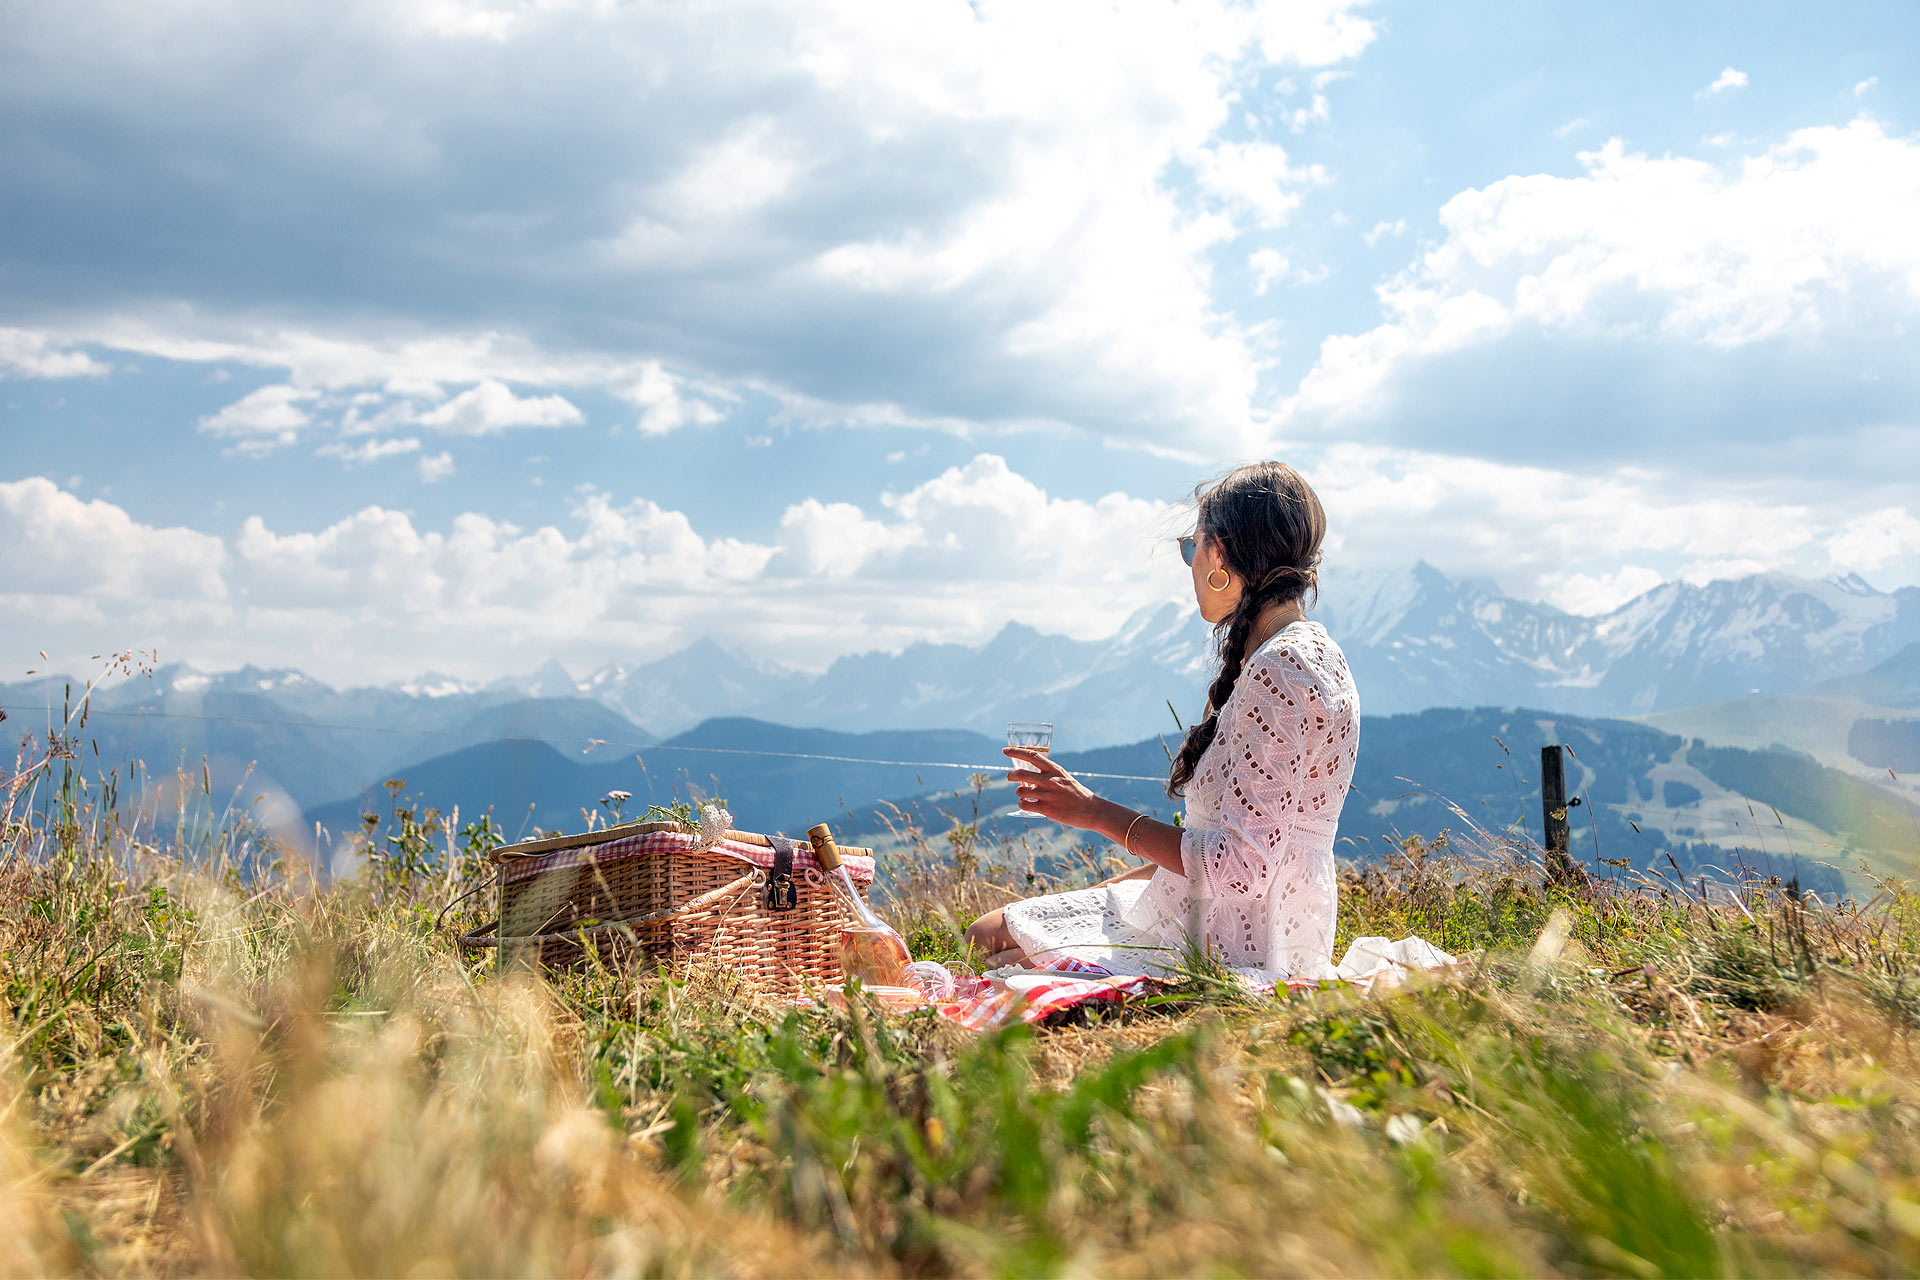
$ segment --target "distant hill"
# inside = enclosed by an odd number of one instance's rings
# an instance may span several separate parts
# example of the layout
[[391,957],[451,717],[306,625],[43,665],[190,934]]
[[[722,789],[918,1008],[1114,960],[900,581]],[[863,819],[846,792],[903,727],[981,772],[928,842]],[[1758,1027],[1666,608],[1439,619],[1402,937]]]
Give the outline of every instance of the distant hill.
[[1849,733],[1849,751],[1854,758],[1868,765],[1900,773],[1920,775],[1920,719],[1893,720],[1862,716],[1853,723]]
[[[381,783],[402,764],[489,739],[548,739],[565,751],[624,751],[653,742],[652,736],[600,703],[586,698],[525,699],[500,691],[431,697],[386,690],[332,691],[295,673],[245,669],[213,678],[176,665],[96,692],[79,733],[89,769],[143,764],[149,778],[164,778],[180,767],[197,774],[204,757],[213,789],[225,792],[246,778],[250,786],[277,786],[308,810]],[[61,720],[66,681],[0,686],[0,709],[8,712],[8,729],[41,734]],[[75,686],[71,695],[77,708],[85,686]]]
[[[253,789],[281,788],[299,806],[307,807],[359,786],[369,770],[365,753],[351,736],[320,725],[262,694],[201,690],[187,695],[142,686],[139,697],[120,697],[75,716],[70,730],[89,773],[118,768],[124,780],[137,769],[157,784],[182,769],[199,778],[204,764],[211,789],[225,794],[246,780]],[[24,733],[43,734],[61,721],[60,706],[33,705],[19,694],[0,689],[0,707],[7,707],[11,742]],[[10,751],[0,770],[12,763]]]
[[[1538,774],[1540,746],[1557,741],[1572,747],[1568,783],[1584,802],[1571,814],[1575,855],[1599,868],[1606,857],[1671,874],[1674,864],[1690,877],[1746,865],[1834,894],[1845,888],[1841,871],[1862,856],[1884,871],[1920,872],[1920,839],[1901,798],[1795,752],[1710,746],[1637,723],[1525,710],[1480,708],[1372,718],[1366,723],[1355,785],[1340,828],[1341,856],[1365,861],[1406,836],[1472,838],[1475,829],[1540,837]],[[711,722],[618,762],[594,763],[533,743],[495,742],[405,768],[406,793],[469,818],[490,807],[510,837],[532,827],[576,830],[608,790],[632,791],[628,814],[695,793],[725,796],[741,825],[792,832],[828,819],[854,840],[884,832],[882,797],[903,808],[919,808],[930,828],[944,830],[941,808],[970,818],[969,767],[986,766],[993,780],[981,807],[996,832],[1019,832],[1023,819],[1000,817],[1011,803],[995,739],[958,731],[903,731],[850,735],[736,718]],[[1055,754],[1070,770],[1139,776],[1146,782],[1088,778],[1101,794],[1170,817],[1174,806],[1163,794],[1167,744],[1155,738],[1126,746]],[[333,828],[355,826],[362,806],[384,814],[389,800],[378,791],[312,813]],[[741,754],[754,752],[962,765],[946,768]]]
[[1909,644],[1867,671],[1824,681],[1818,687],[1819,692],[1833,696],[1852,698],[1879,706],[1907,708],[1920,708],[1920,642]]
[[524,739],[576,745],[584,754],[603,747],[614,752],[652,744],[658,739],[600,702],[588,698],[571,696],[521,699],[484,708],[463,722],[454,734],[475,741],[490,739]]
[[[651,803],[666,804],[696,796],[725,798],[742,825],[797,834],[843,808],[882,796],[918,793],[964,782],[968,769],[929,769],[913,764],[862,764],[849,761],[925,761],[996,767],[1000,742],[963,731],[888,731],[861,735],[792,728],[740,718],[713,720],[655,746],[604,760],[563,753],[543,742],[492,741],[401,767],[395,776],[406,783],[402,794],[449,813],[457,805],[464,821],[489,811],[510,838],[532,829],[579,830],[609,791],[631,792],[625,816],[636,816]],[[377,784],[310,810],[309,817],[337,833],[358,827],[361,812],[389,813],[392,800]]]

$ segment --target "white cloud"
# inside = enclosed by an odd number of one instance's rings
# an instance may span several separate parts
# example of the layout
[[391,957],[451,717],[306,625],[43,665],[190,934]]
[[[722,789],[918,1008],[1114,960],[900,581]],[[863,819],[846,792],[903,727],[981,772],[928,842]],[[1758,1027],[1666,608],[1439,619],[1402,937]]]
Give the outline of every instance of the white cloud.
[[1827,540],[1827,550],[1836,568],[1870,574],[1902,559],[1920,556],[1920,520],[1907,508],[1889,507],[1860,516],[1848,522],[1842,529]]
[[1554,136],[1563,139],[1580,130],[1587,127],[1589,123],[1585,117],[1578,117],[1565,122],[1554,130]]
[[1384,238],[1389,236],[1398,237],[1405,235],[1407,230],[1407,221],[1403,218],[1391,222],[1381,221],[1362,237],[1369,248],[1373,248]]
[[1571,613],[1590,616],[1607,613],[1659,585],[1666,579],[1658,571],[1642,566],[1626,565],[1610,573],[1593,574],[1571,573],[1546,597],[1550,602]]
[[1889,136],[1878,122],[1860,118],[1845,126],[1801,129],[1782,144],[1729,168],[1679,156],[1652,157],[1628,151],[1617,139],[1580,157],[1586,172],[1579,177],[1516,176],[1452,197],[1440,212],[1445,239],[1378,291],[1387,320],[1366,334],[1330,336],[1288,410],[1335,414],[1371,406],[1398,371],[1421,359],[1491,342],[1520,330],[1608,342],[1634,336],[1730,349],[1794,333],[1818,332],[1838,315],[1887,295],[1904,315],[1920,297],[1920,241],[1908,229],[1920,223],[1920,140]]
[[[45,478],[0,483],[0,609],[7,628],[24,644],[40,624],[41,611],[53,600],[65,601],[68,608],[55,610],[110,625],[115,612],[100,607],[135,602],[172,603],[195,611],[226,596],[222,575],[225,553],[220,538],[183,528],[157,528],[136,522],[120,507],[102,500],[84,501]],[[93,649],[121,646],[121,636],[97,634]]]
[[913,532],[868,519],[858,506],[845,502],[823,503],[810,497],[784,511],[780,524],[779,546],[789,565],[800,574],[830,578],[850,578],[869,561],[912,540]]
[[1878,84],[1878,76],[1865,78],[1853,85],[1853,93],[1856,98],[1861,97]]
[[487,379],[470,389],[415,417],[415,422],[449,434],[472,436],[488,435],[519,427],[558,427],[576,425],[585,420],[577,407],[560,395],[517,397],[507,385],[494,379]]
[[[437,523],[375,505],[313,531],[282,530],[263,516],[248,517],[230,542],[198,531],[144,527],[109,502],[83,502],[43,479],[0,486],[0,540],[26,554],[0,558],[0,629],[34,645],[79,654],[164,638],[168,657],[219,667],[253,661],[298,666],[330,680],[397,680],[429,667],[477,678],[532,666],[551,653],[578,667],[657,655],[709,634],[762,658],[817,668],[848,652],[928,640],[980,642],[1010,620],[1090,638],[1107,635],[1137,607],[1189,598],[1190,584],[1169,540],[1186,522],[1173,493],[1145,498],[1114,492],[1092,501],[1054,495],[990,453],[864,505],[809,499],[787,506],[768,543],[703,533],[683,511],[583,488],[567,520],[533,529],[471,511]],[[1600,612],[1663,580],[1701,580],[1764,569],[1816,572],[1920,559],[1920,526],[1898,506],[1862,518],[1845,494],[1815,504],[1764,498],[1731,486],[1701,490],[1643,470],[1574,471],[1522,466],[1415,451],[1346,444],[1297,456],[1329,509],[1328,574],[1400,568],[1422,557],[1454,576],[1490,575],[1508,591],[1580,612]]]
[[314,531],[282,531],[262,515],[248,516],[231,542],[189,530],[144,528],[108,502],[84,503],[43,479],[0,486],[0,539],[28,553],[0,559],[0,612],[8,633],[69,656],[164,638],[167,658],[220,666],[252,661],[291,664],[330,679],[398,679],[430,666],[482,677],[535,664],[551,652],[583,666],[665,652],[705,633],[781,662],[820,665],[851,650],[938,639],[980,641],[1011,618],[1087,636],[1109,633],[1134,607],[1186,591],[1186,577],[1165,541],[1169,507],[1115,493],[1091,502],[1055,497],[985,453],[867,509],[806,499],[783,512],[772,544],[701,534],[681,511],[585,489],[565,525],[528,528],[470,511],[432,527],[403,512],[373,505]]
[[686,425],[709,425],[723,419],[725,413],[711,401],[737,398],[715,388],[703,388],[708,398],[686,394],[686,380],[676,378],[667,372],[658,361],[644,361],[631,378],[615,387],[615,394],[642,409],[637,425],[643,435],[661,435]]
[[1199,187],[1235,208],[1250,212],[1259,226],[1270,229],[1283,226],[1300,203],[1303,187],[1328,181],[1324,171],[1316,167],[1300,169],[1293,166],[1283,148],[1272,143],[1223,141],[1199,149],[1192,161]]
[[61,350],[45,332],[0,327],[0,378],[9,376],[50,379],[104,375],[108,368],[81,350]]
[[420,481],[425,484],[434,484],[452,475],[455,469],[454,460],[449,452],[443,451],[436,454],[421,456],[418,461],[418,472]]
[[787,193],[803,168],[798,158],[803,146],[802,139],[779,133],[771,119],[757,116],[734,127],[728,135],[701,153],[664,184],[658,198],[670,215],[683,224],[711,224],[717,221],[737,221],[771,205]]
[[1732,89],[1747,87],[1749,80],[1747,74],[1728,65],[1712,83],[1694,96],[1698,97],[1714,96]]
[[1336,548],[1328,558],[1370,569],[1398,567],[1422,557],[1453,575],[1490,575],[1515,594],[1586,612],[1610,595],[1625,599],[1638,584],[1668,577],[1727,576],[1733,566],[1806,571],[1824,530],[1835,528],[1849,514],[1844,497],[1816,507],[1788,500],[1770,500],[1637,468],[1571,471],[1403,449],[1343,444],[1301,456],[1305,469],[1325,503]]
[[339,440],[322,446],[315,452],[320,456],[337,458],[351,465],[363,465],[385,458],[420,452],[421,442],[416,438],[394,439],[368,439],[354,446]]
[[1276,249],[1265,247],[1253,252],[1248,259],[1249,268],[1254,272],[1256,294],[1265,295],[1271,286],[1285,279],[1290,271],[1290,260]]
[[237,440],[237,447],[244,452],[262,452],[293,443],[300,431],[312,421],[310,414],[300,406],[315,399],[318,393],[288,385],[270,385],[259,388],[215,413],[199,419],[199,430],[204,433]]
[[1303,134],[1310,125],[1330,121],[1330,108],[1328,100],[1324,94],[1314,93],[1309,106],[1295,109],[1286,113],[1286,119],[1291,132]]
[[[12,16],[32,59],[0,57],[17,97],[57,116],[83,101],[92,117],[140,129],[157,161],[137,197],[158,210],[205,207],[204,179],[240,145],[267,159],[245,172],[246,193],[324,212],[335,244],[350,245],[357,332],[324,334],[347,270],[273,220],[194,220],[196,242],[122,264],[94,292],[123,300],[69,326],[84,337],[197,360],[242,359],[290,369],[289,385],[326,390],[383,385],[390,395],[423,399],[486,378],[518,389],[615,388],[645,359],[716,384],[849,409],[892,404],[904,421],[1087,424],[1152,444],[1245,445],[1265,358],[1253,331],[1213,302],[1214,247],[1292,217],[1305,189],[1324,178],[1245,129],[1234,108],[1278,69],[1323,72],[1359,55],[1377,34],[1361,0],[1152,0],[1130,5],[804,3],[758,0],[727,7],[582,4],[363,6],[347,11],[209,0],[193,15],[192,56],[157,57],[182,41],[178,12],[95,0],[38,1]],[[475,361],[473,335],[441,336],[452,296],[466,328],[490,336],[513,329],[540,373]],[[725,412],[724,398],[683,395],[642,405],[641,429],[655,433]],[[44,222],[72,213],[66,188],[39,170],[21,179]],[[178,297],[180,254],[208,263],[204,301]],[[322,35],[337,54],[289,81],[279,70]],[[1326,75],[1312,76],[1315,96],[1292,127],[1324,121]],[[235,316],[291,315],[282,332],[257,333]],[[310,277],[241,266],[310,261]],[[937,334],[943,359],[926,360],[927,334]]]
[[[573,529],[527,529],[472,513],[456,517],[445,531],[422,529],[406,514],[373,506],[314,533],[276,533],[262,517],[249,517],[234,544],[234,578],[253,633],[287,645],[304,617],[311,631],[398,676],[422,666],[421,652],[458,637],[460,652],[483,672],[535,661],[549,651],[579,654],[582,663],[672,647],[704,631],[788,661],[822,663],[850,649],[897,645],[920,639],[981,639],[1011,616],[1091,635],[1109,630],[1138,604],[1186,589],[1160,540],[1166,507],[1115,494],[1091,503],[1052,497],[992,455],[982,455],[864,511],[850,504],[806,500],[785,510],[774,545],[700,536],[685,515],[640,498],[625,503],[588,489],[575,509]],[[299,660],[318,670],[331,661],[325,652],[302,652]]]
[[[396,339],[195,320],[210,336],[183,339],[173,326],[120,316],[91,331],[102,346],[182,362],[233,364],[284,371],[288,382],[263,388],[201,421],[202,431],[242,439],[241,450],[258,453],[292,442],[302,431],[332,423],[344,437],[375,435],[422,425],[450,434],[485,435],[511,429],[578,425],[585,418],[563,395],[519,396],[509,386],[602,388],[640,408],[639,427],[646,435],[720,421],[737,395],[667,369],[660,360],[542,351],[523,338],[490,332]],[[361,462],[380,455],[339,445],[322,449],[323,455]],[[446,387],[473,384],[450,399]]]

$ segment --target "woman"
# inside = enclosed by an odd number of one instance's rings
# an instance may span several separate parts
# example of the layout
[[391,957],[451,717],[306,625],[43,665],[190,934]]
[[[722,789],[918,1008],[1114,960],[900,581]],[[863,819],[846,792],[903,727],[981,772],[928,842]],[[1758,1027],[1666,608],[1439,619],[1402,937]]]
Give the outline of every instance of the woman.
[[1305,618],[1304,603],[1314,593],[1326,518],[1315,492],[1292,467],[1267,461],[1240,468],[1197,495],[1196,532],[1180,540],[1202,616],[1217,628],[1221,667],[1209,693],[1209,714],[1189,731],[1169,774],[1168,793],[1186,799],[1186,826],[1170,825],[1102,799],[1041,753],[1009,746],[1005,753],[1032,768],[1010,772],[1024,810],[1110,838],[1149,864],[1100,887],[1018,901],[979,919],[967,935],[998,964],[1039,964],[1067,954],[1119,973],[1163,972],[1178,965],[1187,947],[1203,948],[1235,968],[1282,980],[1331,977],[1337,894],[1332,843],[1356,759],[1359,723],[1357,695],[1342,652],[1320,625]]

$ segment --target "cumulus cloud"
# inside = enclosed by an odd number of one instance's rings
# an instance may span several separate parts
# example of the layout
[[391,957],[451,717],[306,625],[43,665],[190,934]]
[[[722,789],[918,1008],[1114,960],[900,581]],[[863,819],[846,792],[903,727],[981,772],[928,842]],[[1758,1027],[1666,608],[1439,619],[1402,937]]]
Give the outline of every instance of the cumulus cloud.
[[1280,419],[1298,432],[1369,419],[1400,432],[1439,419],[1460,427],[1474,421],[1487,447],[1533,448],[1552,437],[1538,430],[1541,419],[1594,422],[1598,405],[1619,406],[1615,421],[1581,446],[1612,458],[1687,443],[1822,434],[1852,425],[1910,423],[1916,349],[1908,320],[1920,295],[1920,241],[1904,230],[1920,223],[1920,139],[1894,136],[1864,117],[1848,124],[1798,130],[1779,145],[1729,165],[1632,152],[1616,139],[1582,155],[1579,176],[1519,175],[1452,197],[1440,211],[1443,238],[1378,290],[1385,318],[1371,331],[1329,337]]
[[1827,541],[1827,549],[1835,567],[1845,570],[1870,573],[1903,559],[1920,556],[1920,520],[1906,507],[1888,507],[1854,518]]
[[34,622],[42,608],[99,622],[115,615],[115,608],[130,603],[169,604],[196,611],[227,596],[222,574],[227,555],[220,538],[185,528],[158,528],[134,521],[122,507],[101,500],[83,501],[42,476],[0,484],[0,576],[0,614],[9,615],[8,629],[17,633]]
[[1710,578],[1768,569],[1811,569],[1822,532],[1835,528],[1849,513],[1845,495],[1831,496],[1818,508],[1790,498],[1752,496],[1736,486],[1703,486],[1638,467],[1570,470],[1375,446],[1341,444],[1301,458],[1330,515],[1330,561],[1370,568],[1393,568],[1422,557],[1453,575],[1487,575],[1524,598],[1547,599],[1580,613],[1599,610],[1664,577]]
[[1286,279],[1291,269],[1291,263],[1285,255],[1270,247],[1263,247],[1249,255],[1248,264],[1254,275],[1255,291],[1257,295],[1265,295],[1273,285]]
[[1364,234],[1363,238],[1369,249],[1377,246],[1381,240],[1387,237],[1397,237],[1404,236],[1408,230],[1406,220],[1402,218],[1391,222],[1383,221],[1379,222],[1368,232]]
[[641,410],[637,426],[643,435],[662,435],[686,425],[708,425],[722,420],[726,413],[715,402],[738,398],[716,388],[702,388],[705,395],[689,394],[687,382],[668,373],[658,361],[645,361],[634,372],[632,378],[615,385],[615,393]]
[[769,659],[820,666],[848,651],[937,639],[978,642],[1010,619],[1089,636],[1109,633],[1133,608],[1186,591],[1186,577],[1166,541],[1169,507],[1115,493],[1091,502],[1052,495],[985,453],[865,508],[810,499],[788,506],[768,543],[702,533],[685,513],[645,499],[584,490],[564,523],[527,527],[470,511],[430,525],[405,512],[372,505],[312,531],[278,528],[279,518],[250,515],[230,540],[195,531],[145,527],[116,505],[84,502],[42,478],[0,486],[0,540],[27,551],[0,566],[0,612],[22,644],[83,654],[107,644],[166,642],[166,656],[205,664],[286,663],[338,680],[398,679],[431,667],[480,677],[535,664],[550,653],[582,665],[660,654],[707,634]]
[[[603,388],[641,410],[637,425],[645,435],[722,421],[737,395],[664,366],[661,361],[592,353],[543,351],[528,340],[492,331],[387,340],[307,329],[265,328],[242,321],[206,321],[205,336],[187,339],[166,326],[135,317],[116,317],[93,333],[104,346],[165,360],[284,371],[288,381],[260,388],[200,421],[200,431],[235,440],[242,452],[263,453],[326,430],[338,434],[316,452],[354,464],[418,448],[398,441],[349,443],[352,439],[426,427],[448,435],[485,436],[512,430],[571,426],[585,422],[585,414],[563,394],[519,394],[513,385],[531,388]],[[36,334],[43,348],[56,339]]]
[[288,385],[270,385],[255,390],[213,414],[200,418],[199,428],[203,433],[234,439],[242,452],[261,452],[293,443],[301,430],[313,420],[302,405],[317,398],[317,392]]
[[1661,584],[1665,579],[1659,571],[1644,566],[1626,565],[1613,572],[1596,574],[1570,573],[1553,589],[1547,600],[1570,613],[1589,616],[1607,613]]
[[[896,405],[903,420],[1082,424],[1158,443],[1245,444],[1263,365],[1250,331],[1211,298],[1214,247],[1289,219],[1317,175],[1236,118],[1236,102],[1276,69],[1326,69],[1356,57],[1377,34],[1360,0],[1037,5],[1011,0],[917,8],[860,0],[828,6],[761,0],[742,6],[259,6],[212,0],[195,11],[191,52],[178,55],[177,11],[110,0],[45,1],[12,12],[0,70],[33,135],[10,153],[22,210],[0,252],[20,312],[59,310],[87,339],[168,348],[179,358],[279,360],[295,387],[362,386],[383,363],[408,395],[477,378],[435,372],[434,334],[520,333],[530,349],[589,367],[579,382],[494,368],[477,374],[519,389],[612,388],[634,378],[608,366],[650,359],[713,383],[837,406]],[[142,139],[138,164],[99,166],[89,209],[123,195],[178,232],[164,241],[132,239],[107,271],[83,235],[73,186],[43,157],[93,154],[83,117]],[[639,426],[655,433],[724,412],[724,401],[648,395]],[[288,78],[284,65],[322,40],[338,54]],[[307,219],[240,216],[263,205],[314,210],[325,236]],[[294,317],[275,333],[233,334],[255,313]],[[207,172],[236,173],[237,186],[211,202],[202,187]],[[1319,76],[1299,127],[1327,118]],[[360,338],[327,320],[351,296]]]
[[436,454],[421,456],[418,461],[418,475],[423,484],[435,484],[453,474],[455,466],[451,453],[444,450]]
[[1747,87],[1749,79],[1746,73],[1728,65],[1713,82],[1697,93],[1695,97],[1705,97],[1717,95],[1733,89]]
[[0,327],[0,376],[52,379],[104,375],[108,368],[81,350],[60,349],[45,332]]
[[1192,161],[1200,187],[1237,209],[1244,210],[1264,229],[1283,226],[1300,202],[1304,187],[1328,181],[1325,172],[1316,167],[1304,169],[1294,167],[1283,148],[1272,143],[1223,141],[1198,150]]
[[416,417],[413,421],[448,434],[478,436],[494,434],[517,427],[557,427],[575,425],[585,420],[579,409],[561,395],[518,397],[505,383],[488,379]]
[[363,465],[385,458],[417,453],[421,448],[421,442],[416,438],[362,440],[359,444],[350,444],[344,441],[332,441],[316,450],[318,455],[340,459],[350,465]]
[[[723,536],[650,499],[582,489],[564,520],[532,527],[470,511],[439,521],[373,505],[311,530],[284,527],[285,517],[249,516],[231,538],[144,525],[110,502],[84,502],[43,478],[0,486],[0,539],[27,552],[0,564],[0,612],[26,659],[39,646],[79,654],[164,639],[167,656],[218,667],[258,661],[297,666],[331,680],[399,680],[430,668],[478,678],[531,667],[550,654],[580,668],[657,656],[706,635],[764,659],[818,668],[847,652],[933,640],[979,643],[1010,620],[1089,639],[1110,634],[1136,608],[1190,597],[1189,579],[1169,540],[1186,526],[1179,504],[1114,492],[1089,501],[1055,494],[986,452],[865,504],[807,498],[785,507],[766,541]],[[1507,591],[1583,613],[1603,612],[1664,579],[1699,581],[1767,569],[1814,572],[1920,562],[1920,527],[1904,508],[1880,506],[1864,517],[1844,496],[1812,503],[1751,495],[1735,484],[1698,492],[1643,470],[1580,473],[1350,443],[1298,457],[1329,510],[1328,577],[1401,568],[1422,557],[1453,576],[1490,575]]]

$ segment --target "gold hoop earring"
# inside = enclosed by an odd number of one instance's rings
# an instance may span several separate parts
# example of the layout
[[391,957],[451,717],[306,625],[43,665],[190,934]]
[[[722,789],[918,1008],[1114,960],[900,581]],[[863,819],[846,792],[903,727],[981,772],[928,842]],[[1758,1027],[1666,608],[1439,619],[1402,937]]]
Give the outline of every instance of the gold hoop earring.
[[[1232,583],[1231,575],[1222,568],[1216,568],[1207,575],[1206,581],[1209,588],[1217,592],[1225,591]],[[1213,579],[1216,574],[1220,575],[1224,580],[1216,584]]]

